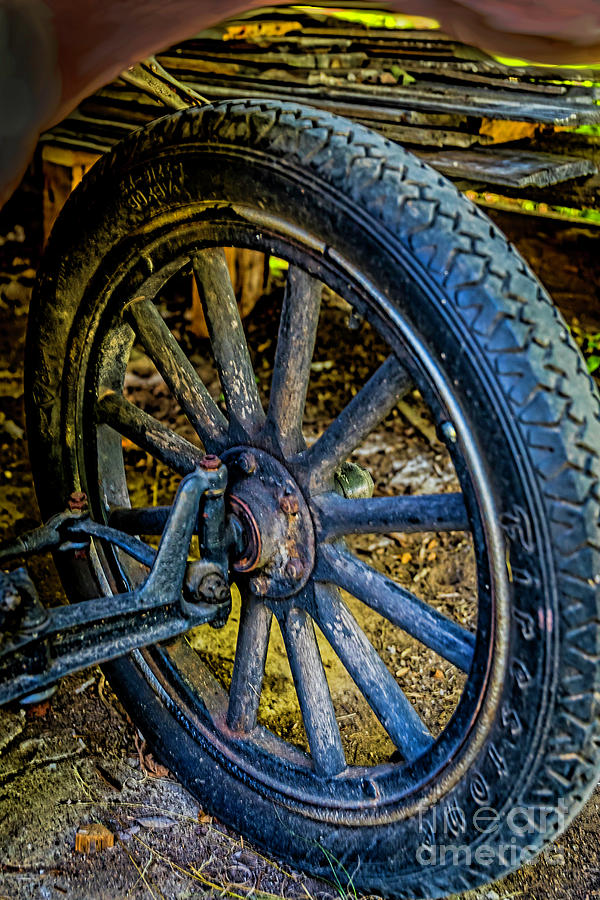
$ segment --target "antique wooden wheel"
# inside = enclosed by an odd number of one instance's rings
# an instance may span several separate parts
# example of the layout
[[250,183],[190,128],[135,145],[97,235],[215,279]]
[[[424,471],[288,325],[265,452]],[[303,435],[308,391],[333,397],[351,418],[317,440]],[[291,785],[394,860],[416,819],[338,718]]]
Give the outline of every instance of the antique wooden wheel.
[[[72,489],[85,490],[94,516],[108,520],[115,511],[148,534],[150,512],[131,503],[127,448],[132,443],[180,475],[193,469],[203,450],[220,455],[229,467],[228,504],[244,528],[244,549],[232,561],[232,578],[241,594],[236,650],[227,678],[217,677],[208,649],[219,633],[205,627],[203,650],[189,637],[133,654],[107,667],[112,684],[157,754],[209,809],[263,847],[318,875],[336,873],[362,890],[401,896],[440,896],[497,877],[551,840],[586,799],[598,772],[598,415],[593,388],[564,324],[532,273],[492,223],[437,174],[400,148],[344,120],[290,104],[234,102],[166,117],[133,136],[97,165],[68,203],[53,234],[36,291],[28,347],[28,429],[42,512],[59,510]],[[372,482],[352,453],[414,388],[418,389],[454,467],[457,489],[433,495],[371,494]],[[352,535],[469,532],[476,574],[472,613],[460,620],[353,552]],[[308,441],[303,417],[323,296],[328,292],[348,305],[355,321],[365,321],[386,352],[316,440]],[[255,249],[285,262],[287,273],[269,396],[262,399],[225,263],[223,247]],[[368,616],[382,617],[462,675],[460,697],[440,729],[426,723],[427,697],[415,702],[370,638]],[[322,655],[327,644],[380,724],[393,753],[356,764],[350,758]],[[220,392],[210,392],[161,313],[170,285],[193,272],[203,304]],[[261,720],[260,707],[273,620],[278,623],[296,691],[305,739],[287,739]],[[61,564],[65,588],[73,600],[138,584],[144,573],[116,551],[97,545],[89,556]],[[193,439],[131,402],[123,391],[135,347],[151,360],[197,437]],[[361,602],[359,619],[347,595]],[[458,856],[439,851],[452,843]],[[344,471],[354,486],[343,491]]]

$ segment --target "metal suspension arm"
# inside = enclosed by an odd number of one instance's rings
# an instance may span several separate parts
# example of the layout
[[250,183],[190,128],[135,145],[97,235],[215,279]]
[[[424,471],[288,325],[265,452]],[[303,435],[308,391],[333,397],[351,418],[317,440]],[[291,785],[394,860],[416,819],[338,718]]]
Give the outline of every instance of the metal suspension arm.
[[[133,650],[171,637],[218,618],[229,603],[227,580],[227,548],[222,541],[225,524],[212,522],[201,537],[205,559],[187,564],[190,541],[198,526],[198,511],[203,496],[218,497],[226,488],[227,471],[223,464],[210,470],[199,468],[182,480],[164,528],[158,551],[136,538],[95,522],[80,513],[59,514],[34,532],[0,548],[0,562],[19,556],[54,548],[84,546],[92,536],[118,546],[151,568],[143,585],[136,590],[48,610],[44,608],[25,569],[0,574],[0,609],[9,623],[12,615],[17,624],[11,631],[5,631],[0,643],[0,704],[41,689],[69,673],[115,658]],[[213,504],[210,514],[224,518],[223,504]],[[218,537],[218,545],[209,546],[212,534]],[[202,584],[210,585],[210,589],[203,595]],[[194,578],[187,577],[192,567]]]

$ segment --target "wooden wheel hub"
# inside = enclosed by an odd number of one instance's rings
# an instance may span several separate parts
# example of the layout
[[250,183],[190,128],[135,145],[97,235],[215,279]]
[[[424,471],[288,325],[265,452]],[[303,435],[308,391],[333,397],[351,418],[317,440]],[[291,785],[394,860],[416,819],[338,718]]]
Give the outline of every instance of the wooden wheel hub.
[[230,512],[238,518],[243,530],[243,550],[233,562],[233,567],[236,571],[250,574],[250,588],[257,595],[272,598],[283,598],[297,594],[306,583],[313,570],[315,557],[315,541],[312,520],[306,503],[299,487],[286,468],[272,456],[255,448],[239,447],[227,451],[222,456],[229,469],[231,481],[226,495]]

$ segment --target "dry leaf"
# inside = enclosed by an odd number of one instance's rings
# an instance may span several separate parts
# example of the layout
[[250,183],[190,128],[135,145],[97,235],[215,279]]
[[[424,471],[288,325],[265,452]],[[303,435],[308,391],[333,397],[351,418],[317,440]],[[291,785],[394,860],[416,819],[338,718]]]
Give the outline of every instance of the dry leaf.
[[536,125],[532,123],[515,121],[501,121],[483,117],[479,131],[481,134],[491,138],[491,143],[504,143],[519,140],[523,138],[529,138],[534,136],[536,131]]
[[48,714],[51,708],[51,698],[47,698],[37,703],[33,704],[27,706],[26,713],[28,719],[32,719],[45,718]]
[[135,744],[138,754],[141,770],[150,777],[160,778],[169,776],[170,772],[168,768],[156,761],[152,753],[146,750],[147,745],[145,740],[141,740],[137,734],[135,737]]

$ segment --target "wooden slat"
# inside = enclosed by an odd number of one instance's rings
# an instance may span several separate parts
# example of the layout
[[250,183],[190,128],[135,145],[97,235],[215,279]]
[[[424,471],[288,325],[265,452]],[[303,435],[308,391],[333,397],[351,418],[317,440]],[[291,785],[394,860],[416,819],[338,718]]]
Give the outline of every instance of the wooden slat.
[[[509,66],[434,29],[370,28],[358,22],[345,21],[324,11],[279,7],[246,12],[187,41],[159,56],[165,68],[212,100],[243,98],[290,100],[342,115],[377,130],[387,138],[410,146],[458,184],[483,190],[488,185],[506,189],[506,195],[540,198],[561,206],[568,195],[570,205],[600,206],[595,178],[596,138],[586,135],[570,135],[530,128],[527,147],[506,149],[507,135],[494,124],[516,122],[570,127],[600,122],[599,89],[586,82],[600,82],[600,68],[575,69],[544,66]],[[61,154],[64,166],[79,149],[94,153],[103,152],[125,136],[163,113],[163,106],[118,80],[85,100],[73,114],[42,138],[46,150]],[[481,133],[482,119],[490,119],[495,136]],[[494,141],[504,148],[482,149]]]
[[522,150],[496,148],[492,150],[441,151],[437,153],[421,152],[418,155],[435,168],[451,178],[512,187],[544,187],[577,178],[592,175],[598,171],[596,166],[589,159]]
[[[301,48],[295,52],[288,47],[281,46],[274,50],[260,48],[252,53],[244,44],[239,50],[225,44],[226,49],[208,47],[204,50],[187,50],[180,55],[165,54],[161,56],[162,64],[172,71],[183,69],[226,72],[241,74],[252,71],[252,67],[263,70],[269,67],[289,67],[302,73],[324,70],[340,77],[359,74],[374,68],[380,72],[388,72],[397,67],[412,75],[437,76],[452,81],[483,84],[506,90],[561,96],[571,95],[567,84],[534,82],[528,74],[522,78],[515,75],[513,70],[508,67],[479,61],[404,56],[401,49],[394,55],[371,54],[364,48],[343,52],[311,52]],[[598,97],[598,89],[586,88],[585,96],[591,104]],[[331,49],[328,44],[325,49]]]
[[596,105],[570,102],[561,98],[547,98],[543,95],[527,96],[523,94],[517,97],[506,91],[462,85],[460,87],[438,82],[422,82],[410,85],[366,84],[344,81],[320,73],[320,84],[311,84],[290,74],[270,71],[266,73],[256,72],[252,79],[239,76],[224,77],[219,73],[202,72],[202,79],[194,79],[192,69],[182,67],[179,74],[183,81],[188,82],[197,90],[200,81],[209,95],[213,86],[227,86],[235,97],[234,87],[258,92],[265,83],[271,92],[296,98],[301,94],[307,98],[317,97],[348,102],[371,103],[377,106],[393,106],[397,108],[529,122],[572,127],[600,122],[600,107]]

